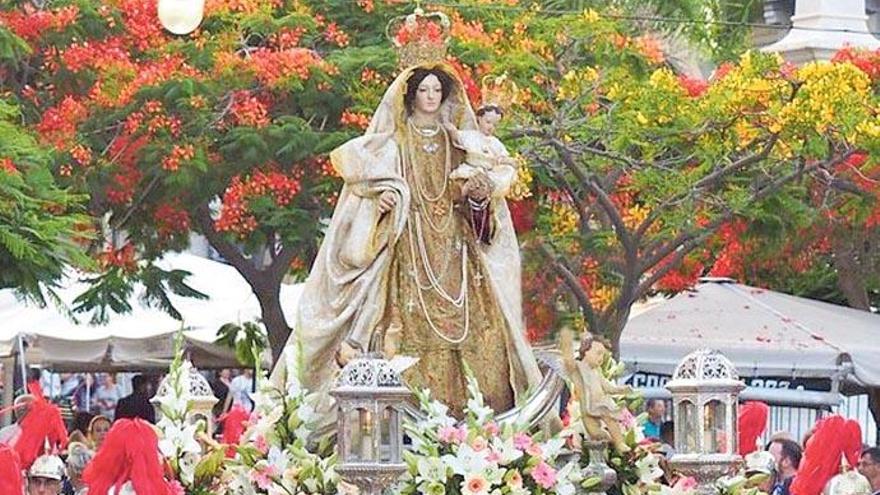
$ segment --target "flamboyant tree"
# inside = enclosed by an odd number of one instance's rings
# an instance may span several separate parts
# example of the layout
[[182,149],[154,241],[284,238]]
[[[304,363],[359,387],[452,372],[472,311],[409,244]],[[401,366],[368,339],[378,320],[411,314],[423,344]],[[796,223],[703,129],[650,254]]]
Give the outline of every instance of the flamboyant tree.
[[[412,11],[410,4],[396,0],[208,0],[202,27],[189,36],[175,38],[158,27],[155,0],[117,0],[98,4],[85,0],[61,0],[41,9],[27,3],[5,2],[0,17],[0,56],[6,61],[0,79],[22,106],[25,121],[52,151],[55,173],[63,184],[91,193],[90,212],[109,223],[92,248],[104,266],[77,310],[125,310],[133,282],[146,284],[148,301],[172,311],[165,292],[190,293],[181,273],[158,270],[150,263],[166,251],[184,248],[191,233],[201,233],[248,282],[259,300],[273,351],[278,354],[291,329],[281,310],[279,291],[283,277],[308,271],[340,184],[325,156],[330,149],[362,131],[396,69],[395,55],[384,35],[389,18]],[[871,151],[877,136],[871,80],[852,64],[812,65],[796,70],[769,56],[747,55],[706,82],[677,77],[666,67],[656,38],[588,11],[581,13],[545,12],[526,3],[471,0],[440,8],[451,18],[450,63],[457,68],[475,105],[484,82],[512,104],[502,136],[522,162],[513,208],[527,247],[526,293],[557,293],[556,306],[578,315],[591,330],[616,338],[634,300],[656,290],[681,288],[674,278],[697,273],[692,256],[739,222],[749,223],[782,208],[800,208],[813,182],[824,174],[850,184],[838,166],[859,148]],[[552,304],[529,304],[530,331],[536,339],[555,324]],[[550,260],[556,271],[527,270]]]
[[809,64],[799,68],[783,63],[777,56],[746,52],[737,64],[724,64],[708,82],[673,75],[648,39],[630,36],[594,12],[585,12],[579,20],[564,17],[536,18],[528,30],[551,32],[555,42],[545,45],[550,53],[524,71],[511,72],[535,95],[519,114],[513,135],[521,138],[519,149],[533,164],[547,194],[536,201],[538,226],[531,240],[556,269],[557,276],[572,297],[560,305],[576,310],[587,328],[618,341],[632,303],[655,292],[684,290],[701,275],[729,273],[744,225],[787,216],[803,210],[830,212],[835,206],[814,201],[816,191],[827,191],[840,202],[849,202],[855,193],[869,211],[876,211],[875,191],[859,178],[878,173],[870,161],[852,159],[855,154],[877,150],[877,102],[871,77],[849,60]]

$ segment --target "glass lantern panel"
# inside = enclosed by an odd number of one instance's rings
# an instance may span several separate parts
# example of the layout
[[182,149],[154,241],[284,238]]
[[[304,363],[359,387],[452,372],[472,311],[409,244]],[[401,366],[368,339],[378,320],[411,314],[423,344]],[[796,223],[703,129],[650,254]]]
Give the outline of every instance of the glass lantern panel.
[[704,404],[704,422],[703,427],[704,443],[707,453],[725,453],[727,450],[727,438],[728,434],[725,427],[726,423],[726,405],[722,402],[718,400],[712,400]]
[[394,461],[394,455],[396,447],[392,432],[395,427],[393,423],[396,421],[396,411],[389,406],[383,409],[380,427],[379,462],[389,463]]
[[348,412],[346,419],[350,435],[348,443],[344,453],[344,457],[347,462],[372,462],[375,460],[374,447],[374,420],[373,413],[365,408],[358,408]]
[[675,424],[676,432],[675,436],[676,440],[681,439],[678,450],[684,453],[698,453],[700,449],[698,438],[698,430],[696,408],[692,402],[685,400],[677,404],[678,410],[675,419]]

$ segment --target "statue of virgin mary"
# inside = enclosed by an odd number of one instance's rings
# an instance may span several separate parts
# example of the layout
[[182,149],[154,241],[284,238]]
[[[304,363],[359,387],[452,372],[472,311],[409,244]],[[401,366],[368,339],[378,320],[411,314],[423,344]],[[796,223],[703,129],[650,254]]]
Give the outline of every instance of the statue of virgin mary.
[[[542,376],[525,337],[521,306],[520,255],[505,196],[516,174],[513,166],[500,166],[460,183],[448,175],[462,162],[465,154],[454,146],[447,129],[449,123],[461,130],[477,130],[476,118],[455,72],[444,63],[416,66],[403,71],[388,88],[364,135],[347,142],[330,154],[332,165],[345,182],[321,248],[304,287],[292,335],[285,352],[296,352],[303,385],[312,390],[327,391],[344,362],[358,352],[378,351],[415,357],[419,360],[403,375],[409,386],[430,389],[432,397],[446,403],[454,415],[461,416],[466,400],[466,368],[474,374],[488,404],[498,412],[510,409],[528,388],[537,386]],[[486,231],[475,231],[473,219],[476,212],[488,212]]]

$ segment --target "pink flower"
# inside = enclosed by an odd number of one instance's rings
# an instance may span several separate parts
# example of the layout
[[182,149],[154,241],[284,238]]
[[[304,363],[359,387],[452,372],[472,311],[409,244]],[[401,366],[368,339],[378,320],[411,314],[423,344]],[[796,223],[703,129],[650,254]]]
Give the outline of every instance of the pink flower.
[[471,474],[462,482],[462,493],[468,495],[482,495],[488,493],[489,485],[488,481],[480,474]]
[[531,475],[537,484],[545,489],[550,489],[556,484],[556,472],[554,468],[550,466],[542,460],[538,465],[533,468]]
[[479,452],[484,450],[488,447],[488,443],[486,439],[482,436],[478,436],[471,441],[470,445],[473,449],[475,451]]
[[619,422],[624,429],[627,430],[634,428],[637,424],[637,420],[629,410],[625,408],[623,408],[619,416]]
[[500,429],[494,421],[490,421],[484,426],[484,430],[487,436],[494,437],[498,435],[500,431]]
[[523,479],[521,473],[517,470],[512,470],[508,472],[507,480],[507,484],[512,488],[517,489],[522,488]]
[[273,477],[277,477],[278,474],[274,466],[269,465],[259,470],[251,472],[250,476],[253,482],[255,482],[259,488],[266,490],[273,485]]
[[257,450],[264,454],[268,453],[269,449],[268,443],[263,435],[258,435],[254,440],[254,445]]
[[675,483],[673,487],[676,491],[686,491],[697,488],[697,480],[693,477],[680,477]]
[[538,457],[542,456],[543,452],[541,447],[538,443],[534,443],[526,448],[525,452],[529,455],[534,457]]
[[446,443],[456,443],[456,444],[464,442],[467,436],[467,431],[463,428],[456,428],[452,426],[445,426],[439,430],[438,435],[440,441]]
[[531,437],[524,433],[516,433],[513,438],[514,446],[518,449],[524,451],[533,444]]
[[496,463],[501,461],[501,454],[493,449],[490,449],[490,450],[487,456],[486,455],[486,460],[490,462],[496,462]]
[[173,480],[168,483],[168,487],[171,495],[186,495],[183,487],[178,480]]

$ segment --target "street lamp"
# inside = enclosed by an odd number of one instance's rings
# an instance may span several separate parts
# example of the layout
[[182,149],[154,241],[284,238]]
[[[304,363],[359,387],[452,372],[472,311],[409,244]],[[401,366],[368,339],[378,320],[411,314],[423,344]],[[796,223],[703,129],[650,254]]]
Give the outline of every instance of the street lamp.
[[163,27],[170,32],[176,35],[185,35],[191,33],[200,25],[204,14],[205,0],[158,0],[158,17]]
[[737,452],[737,411],[738,395],[745,387],[732,363],[717,350],[701,349],[686,356],[676,367],[672,378],[665,386],[673,395],[673,412],[675,428],[675,454],[670,460],[671,466],[687,475],[692,476],[698,481],[700,493],[710,494],[717,493],[714,484],[718,478],[732,471],[743,461]]
[[337,450],[340,461],[336,470],[345,480],[359,487],[364,495],[378,495],[406,471],[406,466],[402,459],[403,435],[401,424],[403,408],[411,393],[402,383],[400,375],[387,360],[370,355],[350,360],[343,369],[336,387],[330,393],[337,401]]

